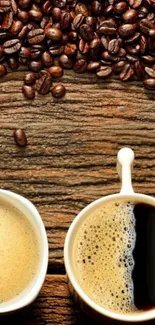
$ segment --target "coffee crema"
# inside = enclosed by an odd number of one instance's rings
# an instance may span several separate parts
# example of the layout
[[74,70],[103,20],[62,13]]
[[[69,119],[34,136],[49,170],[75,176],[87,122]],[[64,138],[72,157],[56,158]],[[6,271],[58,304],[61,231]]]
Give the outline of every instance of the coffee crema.
[[[155,224],[155,207],[135,202],[127,202],[120,200],[105,203],[99,208],[88,216],[79,229],[75,239],[73,250],[73,261],[74,271],[80,285],[86,294],[95,302],[108,310],[120,313],[137,313],[142,310],[146,310],[155,306],[155,299],[152,297],[155,292],[151,293],[152,284],[150,278],[150,272],[144,265],[148,265],[151,270],[155,266],[149,264],[151,259],[149,251],[152,247],[152,240],[148,240],[150,228],[152,228],[151,223]],[[152,216],[152,210],[154,213],[154,219]]]
[[0,304],[1,304],[14,298],[24,291],[31,283],[37,273],[40,261],[40,246],[38,236],[35,231],[34,227],[28,218],[19,210],[11,204],[4,200],[0,198]]

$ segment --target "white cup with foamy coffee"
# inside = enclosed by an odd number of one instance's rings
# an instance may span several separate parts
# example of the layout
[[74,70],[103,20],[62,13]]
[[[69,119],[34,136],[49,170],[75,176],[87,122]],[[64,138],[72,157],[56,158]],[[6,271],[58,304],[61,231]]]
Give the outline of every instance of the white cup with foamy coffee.
[[30,201],[25,198],[10,191],[0,190],[0,314],[9,313],[20,309],[30,304],[37,296],[43,284],[47,270],[48,260],[48,244],[46,232],[41,218],[36,208]]
[[79,213],[72,223],[68,231],[65,242],[64,253],[65,266],[68,277],[69,287],[73,296],[82,309],[87,313],[100,321],[106,316],[121,321],[135,322],[155,319],[155,198],[142,194],[134,193],[131,182],[131,171],[134,158],[134,154],[132,150],[128,148],[123,148],[118,153],[117,170],[122,181],[122,187],[120,193],[106,196],[99,199],[90,204]]

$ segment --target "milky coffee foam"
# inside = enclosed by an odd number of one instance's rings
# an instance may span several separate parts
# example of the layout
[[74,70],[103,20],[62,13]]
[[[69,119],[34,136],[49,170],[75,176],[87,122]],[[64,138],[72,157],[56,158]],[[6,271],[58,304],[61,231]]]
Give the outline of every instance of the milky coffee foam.
[[40,260],[40,250],[38,238],[33,226],[26,216],[12,205],[7,202],[7,201],[0,199],[0,304],[9,300],[15,297],[21,293],[30,283],[33,279],[36,274]]
[[77,233],[73,250],[73,257],[75,272],[78,280],[85,293],[94,301],[98,304],[109,310],[122,313],[138,312],[134,304],[134,297],[132,275],[132,271],[134,266],[134,262],[132,254],[135,244],[136,237],[134,216],[133,212],[134,204],[120,201],[104,204],[103,207],[89,215]]

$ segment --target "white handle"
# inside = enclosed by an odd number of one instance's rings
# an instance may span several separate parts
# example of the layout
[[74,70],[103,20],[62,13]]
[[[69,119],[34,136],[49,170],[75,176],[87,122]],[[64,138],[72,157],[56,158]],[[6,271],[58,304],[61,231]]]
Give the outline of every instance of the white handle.
[[131,174],[134,158],[134,153],[132,149],[128,148],[123,148],[118,152],[117,159],[117,171],[120,178],[122,182],[122,185],[120,193],[123,194],[130,194],[134,193],[134,191],[132,187]]

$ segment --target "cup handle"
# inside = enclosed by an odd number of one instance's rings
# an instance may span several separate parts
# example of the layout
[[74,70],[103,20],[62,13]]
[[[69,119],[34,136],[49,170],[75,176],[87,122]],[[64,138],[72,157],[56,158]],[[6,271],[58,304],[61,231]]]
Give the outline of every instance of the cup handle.
[[118,174],[122,183],[120,194],[130,194],[134,193],[134,191],[132,185],[131,174],[133,165],[134,157],[134,153],[132,149],[128,148],[123,148],[118,152],[117,157],[117,166],[116,166]]

